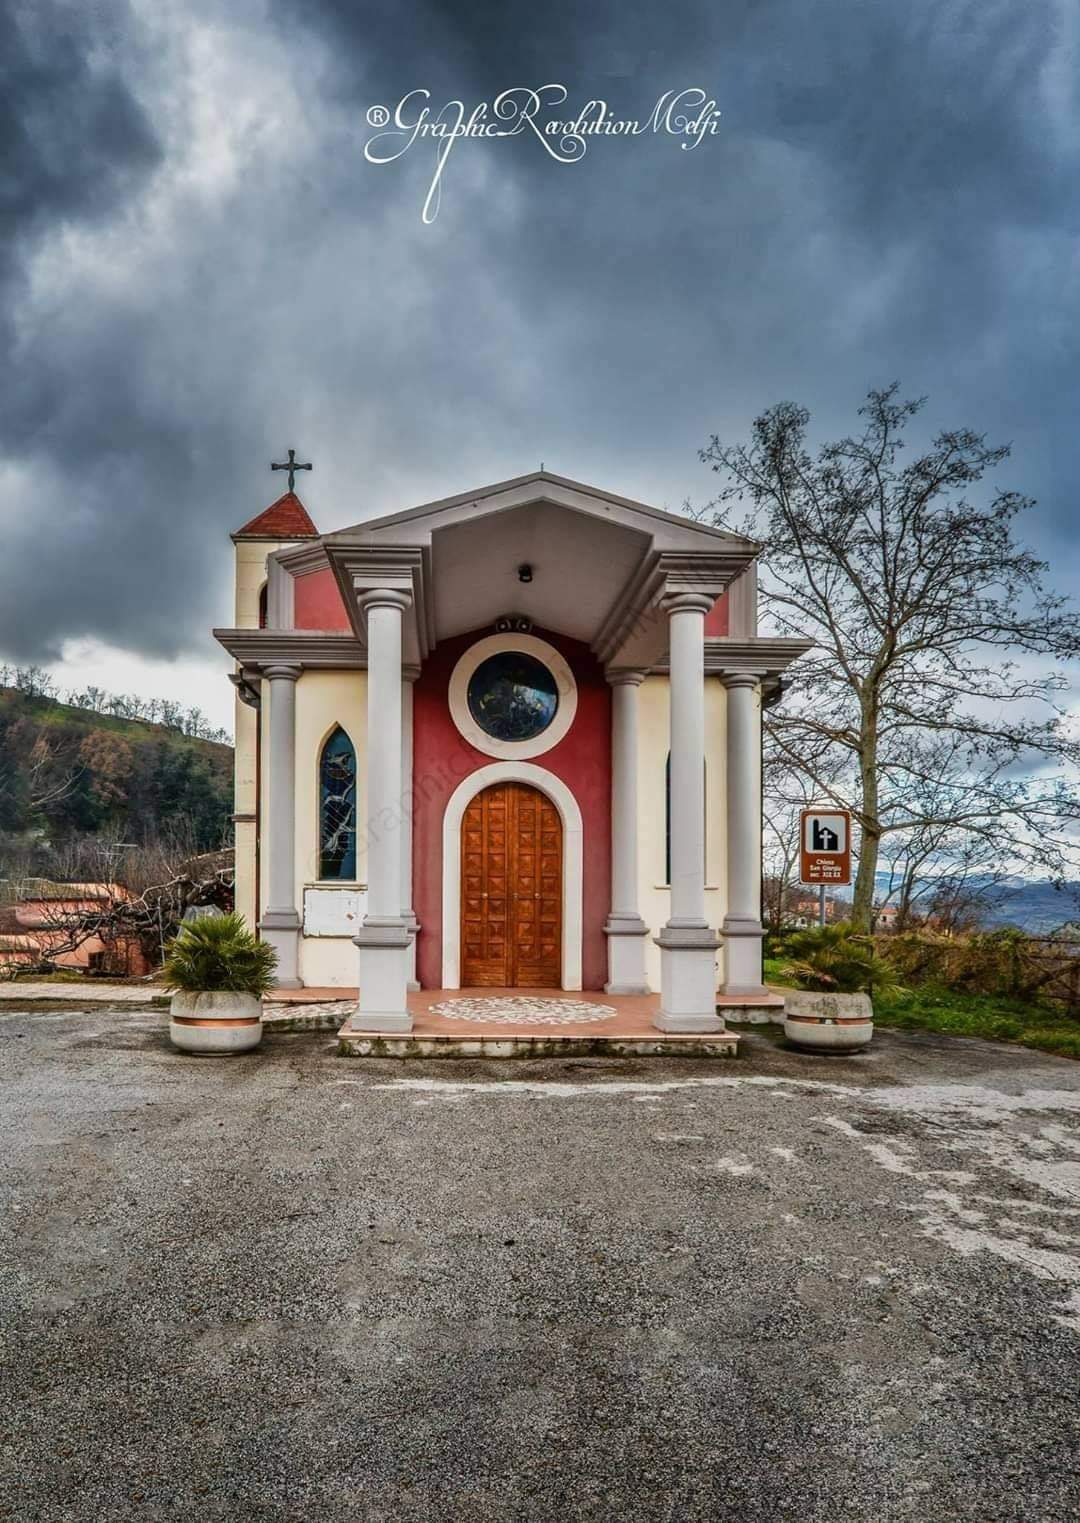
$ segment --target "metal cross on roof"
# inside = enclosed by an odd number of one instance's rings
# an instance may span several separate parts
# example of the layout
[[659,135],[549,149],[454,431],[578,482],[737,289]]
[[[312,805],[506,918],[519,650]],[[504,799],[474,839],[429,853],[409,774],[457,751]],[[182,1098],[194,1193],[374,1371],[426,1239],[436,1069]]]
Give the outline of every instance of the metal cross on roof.
[[294,489],[294,483],[295,471],[306,470],[310,471],[313,467],[311,463],[302,463],[296,462],[294,449],[288,448],[288,462],[271,464],[272,471],[283,470],[288,470],[288,489],[291,493]]

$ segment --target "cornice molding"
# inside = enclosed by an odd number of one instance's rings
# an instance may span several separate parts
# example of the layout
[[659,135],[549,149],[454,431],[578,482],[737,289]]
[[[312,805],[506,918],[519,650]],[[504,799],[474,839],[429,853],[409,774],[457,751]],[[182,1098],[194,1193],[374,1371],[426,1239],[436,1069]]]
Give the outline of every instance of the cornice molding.
[[[789,667],[815,646],[813,641],[794,638],[706,636],[704,644],[704,676],[721,679],[745,677],[761,682],[764,694],[772,695],[771,702],[777,701],[779,680]],[[667,659],[648,668],[650,675],[669,675],[669,664]]]
[[323,540],[308,541],[274,552],[272,557],[294,577],[329,568],[329,560]]
[[367,664],[366,651],[354,635],[316,631],[237,629],[226,628],[213,630],[214,637],[244,668],[262,672],[271,665],[297,666],[302,669],[365,669]]
[[228,674],[228,678],[236,691],[238,699],[247,706],[257,711],[261,705],[261,694],[258,684],[258,673],[252,673],[242,669]]
[[705,639],[704,661],[706,674],[720,676],[753,673],[766,677],[778,676],[815,646],[812,640],[794,638],[713,636]]

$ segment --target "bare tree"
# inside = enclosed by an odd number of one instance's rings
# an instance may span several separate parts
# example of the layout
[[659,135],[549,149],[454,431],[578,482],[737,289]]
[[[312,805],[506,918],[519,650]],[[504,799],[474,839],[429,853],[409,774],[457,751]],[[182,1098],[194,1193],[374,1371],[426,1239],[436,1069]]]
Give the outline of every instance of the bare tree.
[[[1043,585],[1044,564],[1013,539],[1013,523],[1031,502],[1008,490],[979,505],[964,495],[1009,454],[968,430],[946,431],[904,465],[904,434],[923,402],[899,401],[896,386],[868,394],[862,434],[825,445],[812,457],[805,441],[810,414],[791,403],[778,404],[756,420],[749,445],[726,445],[714,436],[700,456],[725,478],[712,509],[716,521],[764,543],[763,605],[779,633],[812,634],[819,648],[796,667],[786,704],[767,716],[772,755],[805,774],[821,797],[853,806],[861,836],[853,909],[855,923],[869,928],[882,839],[943,826],[955,832],[993,834],[1001,860],[1035,864],[1058,880],[1070,869],[1069,833],[1079,817],[1073,776],[1080,749],[1056,700],[1065,679],[1045,663],[1077,656],[1080,640],[1075,614]],[[945,775],[950,785],[927,807],[927,787]],[[732,505],[749,501],[750,514],[734,521]]]
[[800,810],[813,803],[806,775],[789,767],[773,753],[764,758],[762,824],[763,918],[772,928],[781,929],[789,916],[792,899],[799,889],[800,848],[799,833]]
[[62,702],[70,706],[113,717],[148,723],[158,723],[192,737],[228,745],[232,741],[227,731],[211,725],[199,707],[187,709],[173,702],[159,698],[144,699],[134,694],[111,694],[93,685],[80,690],[69,690],[62,694],[49,674],[39,667],[22,668],[4,664],[0,668],[0,688],[12,688],[28,698],[42,697]]
[[85,769],[81,763],[61,763],[57,745],[48,737],[39,733],[30,747],[28,760],[25,769],[28,808],[33,811],[45,808],[69,796]]
[[[181,824],[152,844],[144,847],[120,840],[115,833],[76,838],[49,852],[50,880],[35,879],[24,872],[18,881],[9,877],[0,902],[39,901],[34,927],[27,930],[40,944],[38,967],[47,967],[66,954],[74,953],[95,937],[114,951],[137,942],[150,965],[162,962],[166,944],[177,931],[186,911],[195,905],[232,909],[234,876],[232,850],[198,853],[190,830]],[[27,969],[24,961],[0,970],[10,975]],[[6,867],[17,857],[11,852]]]

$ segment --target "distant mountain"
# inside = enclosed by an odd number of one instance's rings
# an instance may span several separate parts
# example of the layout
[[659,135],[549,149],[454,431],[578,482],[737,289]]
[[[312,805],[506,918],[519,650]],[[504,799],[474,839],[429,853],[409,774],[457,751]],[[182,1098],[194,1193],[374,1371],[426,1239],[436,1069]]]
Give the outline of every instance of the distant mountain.
[[116,717],[0,686],[0,831],[19,836],[33,831],[54,843],[76,836],[112,832],[133,843],[155,839],[164,826],[182,823],[192,845],[201,850],[214,850],[227,839],[232,808],[232,747],[156,723]]
[[1009,924],[1036,934],[1045,934],[1067,923],[1080,921],[1080,881],[1070,881],[1059,890],[1050,880],[1026,880],[1015,878],[1009,880],[985,918],[990,926]]
[[[989,928],[1012,925],[1034,934],[1044,935],[1069,922],[1080,922],[1080,881],[1071,881],[1058,888],[1048,879],[1028,879],[1015,875],[988,889],[984,923]],[[879,895],[883,896],[889,888],[888,874],[879,872],[877,878]]]

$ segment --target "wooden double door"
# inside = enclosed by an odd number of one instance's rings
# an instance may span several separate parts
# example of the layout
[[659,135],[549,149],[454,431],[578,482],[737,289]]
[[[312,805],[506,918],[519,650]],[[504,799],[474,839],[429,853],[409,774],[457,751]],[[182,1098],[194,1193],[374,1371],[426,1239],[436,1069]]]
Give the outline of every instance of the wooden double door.
[[547,797],[528,785],[510,782],[490,786],[469,803],[462,823],[461,948],[461,986],[561,988],[562,934],[562,822],[557,810]]

